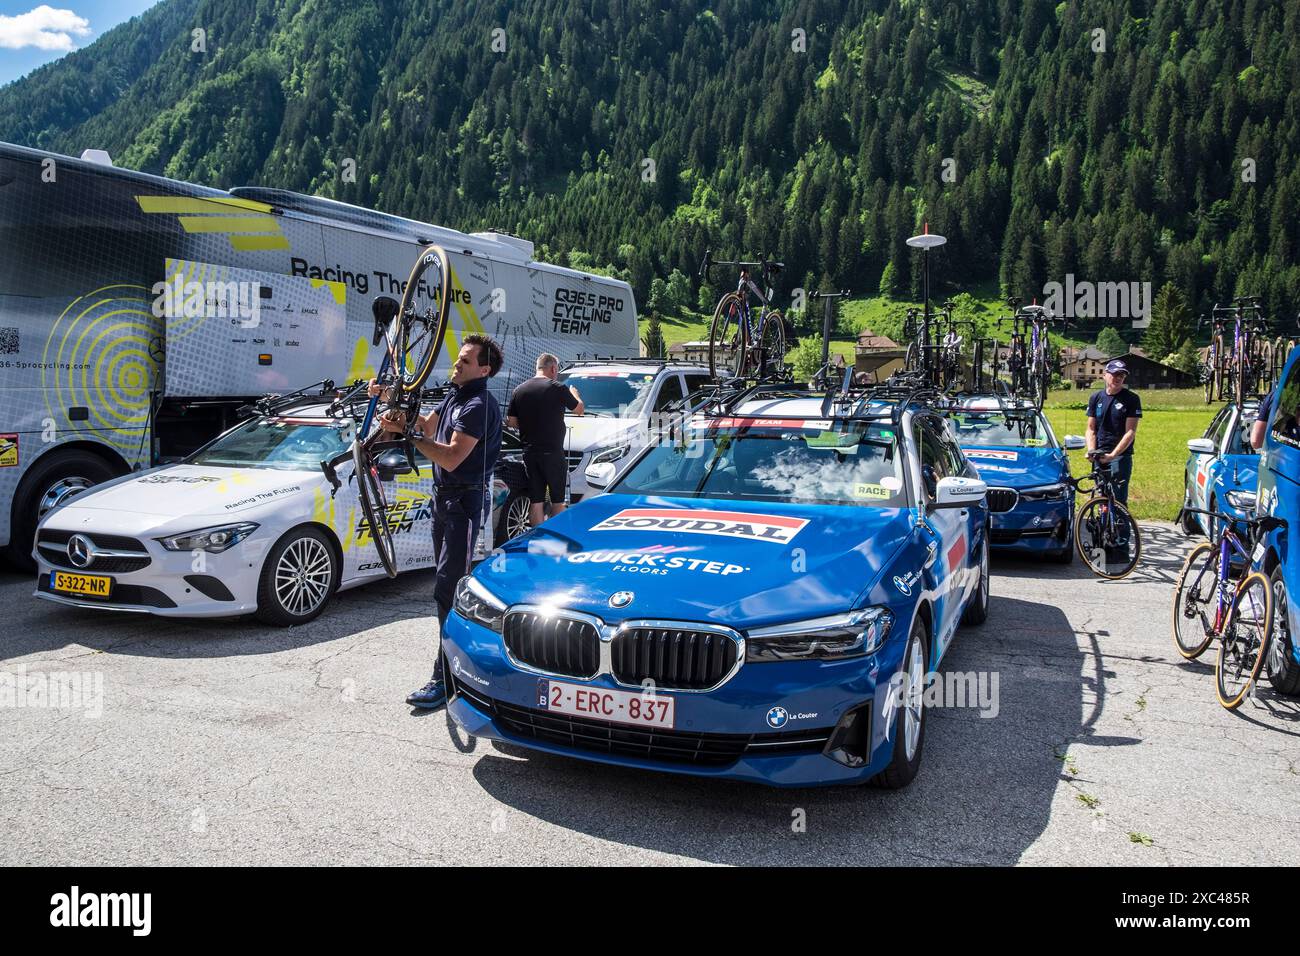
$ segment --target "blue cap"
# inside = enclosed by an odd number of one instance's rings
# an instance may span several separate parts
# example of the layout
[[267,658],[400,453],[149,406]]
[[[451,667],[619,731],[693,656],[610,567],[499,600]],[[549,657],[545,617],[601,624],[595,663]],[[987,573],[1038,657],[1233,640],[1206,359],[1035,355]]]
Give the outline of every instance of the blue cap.
[[1127,375],[1128,371],[1126,364],[1121,360],[1116,359],[1109,362],[1105,367],[1105,371],[1109,373],[1122,373]]

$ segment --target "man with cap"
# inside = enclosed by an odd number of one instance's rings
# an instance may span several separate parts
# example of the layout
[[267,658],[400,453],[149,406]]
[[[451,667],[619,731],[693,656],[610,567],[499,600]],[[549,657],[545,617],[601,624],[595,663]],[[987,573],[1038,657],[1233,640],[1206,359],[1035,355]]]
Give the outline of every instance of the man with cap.
[[1114,359],[1107,364],[1103,372],[1105,388],[1097,391],[1090,397],[1087,408],[1087,450],[1090,457],[1099,451],[1098,462],[1109,467],[1115,480],[1115,498],[1126,506],[1132,471],[1133,449],[1138,422],[1142,415],[1140,397],[1125,387],[1128,370],[1123,360]]
[[[503,366],[502,349],[487,335],[473,334],[464,337],[450,377],[451,389],[434,411],[417,419],[417,435],[412,438],[415,448],[434,463],[433,539],[436,567],[434,594],[440,635],[453,603],[456,586],[469,569],[475,541],[485,513],[489,484],[500,450],[502,418],[498,402],[487,389],[487,380]],[[427,710],[439,707],[446,701],[442,656],[439,650],[431,679],[406,699],[411,706]],[[406,423],[400,412],[388,412],[379,420],[383,429],[403,435]],[[377,394],[380,388],[372,383],[371,394]]]

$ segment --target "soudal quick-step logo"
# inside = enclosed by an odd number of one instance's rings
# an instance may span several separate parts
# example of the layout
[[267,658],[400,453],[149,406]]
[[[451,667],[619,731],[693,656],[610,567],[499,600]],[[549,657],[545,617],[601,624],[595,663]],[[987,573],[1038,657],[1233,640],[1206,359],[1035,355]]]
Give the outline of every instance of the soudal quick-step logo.
[[620,511],[606,518],[589,530],[596,531],[640,531],[700,534],[781,544],[789,543],[809,522],[805,519],[791,517],[724,511],[680,509],[634,509]]

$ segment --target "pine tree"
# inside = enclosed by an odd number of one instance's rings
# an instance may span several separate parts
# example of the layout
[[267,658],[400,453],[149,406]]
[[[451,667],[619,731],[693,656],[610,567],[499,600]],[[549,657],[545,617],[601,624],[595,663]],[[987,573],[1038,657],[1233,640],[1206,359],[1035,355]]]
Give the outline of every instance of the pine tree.
[[1165,357],[1177,351],[1190,336],[1192,331],[1191,315],[1181,291],[1173,282],[1167,282],[1158,292],[1152,306],[1150,321],[1142,340],[1142,347],[1151,358],[1162,362]]
[[658,311],[652,311],[647,321],[645,329],[644,348],[647,357],[656,358],[661,358],[665,356],[665,345],[663,337],[661,317]]
[[1129,351],[1129,347],[1124,340],[1112,326],[1105,326],[1097,336],[1096,345],[1097,349],[1108,358],[1125,354]]

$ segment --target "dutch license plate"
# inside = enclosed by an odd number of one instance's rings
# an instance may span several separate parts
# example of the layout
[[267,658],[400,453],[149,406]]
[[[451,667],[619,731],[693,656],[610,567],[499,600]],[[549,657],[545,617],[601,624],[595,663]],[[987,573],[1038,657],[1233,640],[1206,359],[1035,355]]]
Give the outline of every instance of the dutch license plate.
[[668,696],[594,688],[555,681],[541,680],[538,687],[539,707],[548,711],[573,716],[604,720],[622,724],[670,729],[674,727],[675,716],[674,699]]
[[86,597],[108,598],[111,593],[113,582],[111,577],[100,575],[90,575],[57,571],[52,571],[50,581],[50,587],[52,591],[73,596]]

